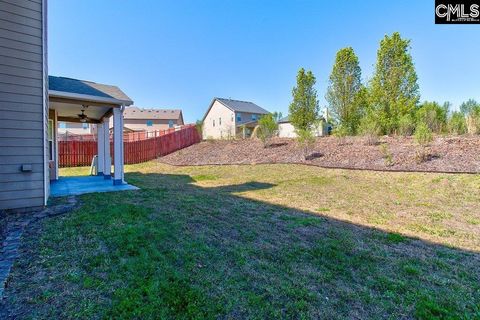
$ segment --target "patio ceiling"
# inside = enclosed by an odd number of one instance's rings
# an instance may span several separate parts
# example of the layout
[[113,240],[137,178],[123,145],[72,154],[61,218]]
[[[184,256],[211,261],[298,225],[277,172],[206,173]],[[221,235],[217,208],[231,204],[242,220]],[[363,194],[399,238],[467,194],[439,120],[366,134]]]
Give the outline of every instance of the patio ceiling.
[[50,99],[50,104],[49,102],[50,109],[53,109],[57,111],[58,121],[75,122],[80,122],[80,118],[77,116],[80,114],[82,109],[85,109],[85,115],[88,117],[86,122],[91,123],[99,123],[103,118],[111,115],[112,106],[94,106],[89,103],[89,101],[83,100],[78,100],[77,103],[69,102],[58,102],[54,100]]

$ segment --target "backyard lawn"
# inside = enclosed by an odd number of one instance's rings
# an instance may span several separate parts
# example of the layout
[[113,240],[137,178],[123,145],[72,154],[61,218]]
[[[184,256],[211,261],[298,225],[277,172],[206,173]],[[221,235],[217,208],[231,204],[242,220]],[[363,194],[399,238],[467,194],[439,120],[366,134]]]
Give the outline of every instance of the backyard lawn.
[[[480,177],[476,175],[383,172],[338,170],[290,164],[175,167],[155,162],[126,166],[126,180],[142,190],[79,196],[81,205],[72,213],[45,221],[24,235],[21,256],[16,262],[9,280],[3,305],[18,318],[108,318],[167,319],[171,318],[272,319],[348,318],[359,319],[438,319],[480,318]],[[88,169],[62,169],[61,174],[84,174]]]

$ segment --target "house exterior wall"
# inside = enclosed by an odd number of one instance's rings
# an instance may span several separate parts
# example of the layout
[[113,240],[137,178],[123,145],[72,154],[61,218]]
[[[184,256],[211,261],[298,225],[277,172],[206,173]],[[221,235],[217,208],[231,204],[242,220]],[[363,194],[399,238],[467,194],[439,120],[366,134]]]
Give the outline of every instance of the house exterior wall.
[[278,126],[279,133],[279,137],[286,138],[295,138],[296,136],[295,130],[292,124],[290,123],[280,123]]
[[[0,109],[0,209],[15,209],[44,206],[49,192],[48,175],[48,164],[46,160],[48,148],[46,129],[48,125],[48,86],[45,78],[48,73],[46,62],[46,36],[45,24],[46,4],[43,0],[34,1],[22,0],[10,1],[0,0],[0,31],[2,44],[0,50]],[[25,170],[30,165],[31,171],[22,171],[23,164]]]
[[[204,120],[203,127],[203,137],[207,139],[227,139],[235,137],[235,113],[231,110],[218,101],[214,101],[214,102]],[[221,124],[219,123],[221,118]],[[213,124],[215,120],[215,126]]]
[[[280,123],[278,127],[279,133],[279,137],[284,138],[296,138],[297,134],[295,133],[295,129],[291,123],[289,122],[285,122],[287,123]],[[318,137],[328,135],[327,130],[327,126],[325,125],[321,125],[314,129],[314,135]]]

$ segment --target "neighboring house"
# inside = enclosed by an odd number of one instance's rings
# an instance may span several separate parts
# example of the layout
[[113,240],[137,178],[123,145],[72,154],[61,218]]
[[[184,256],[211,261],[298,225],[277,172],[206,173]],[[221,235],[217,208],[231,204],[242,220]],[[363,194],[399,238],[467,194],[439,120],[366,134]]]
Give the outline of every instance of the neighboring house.
[[[183,115],[181,110],[177,109],[144,109],[133,106],[125,109],[124,114],[124,125],[126,129],[133,131],[153,131],[164,130],[184,125]],[[114,126],[112,122],[110,126]]]
[[[283,118],[278,121],[278,127],[279,137],[286,138],[293,138],[297,137],[296,132],[295,134],[295,129],[291,123],[289,117],[289,116]],[[315,128],[314,131],[315,136],[324,136],[329,134],[329,129],[330,125],[325,123],[325,121],[321,121],[322,124]]]
[[236,137],[246,137],[250,136],[253,130],[258,123],[258,119],[262,116],[270,112],[251,102],[220,98],[214,98],[211,103],[203,119],[203,137],[207,139],[228,139]]
[[58,134],[67,136],[68,135],[81,135],[92,134],[96,132],[94,128],[95,126],[89,123],[83,123],[63,122],[59,122],[58,125]]
[[[124,107],[132,104],[131,99],[115,86],[104,85],[91,82],[59,77],[48,77],[47,55],[46,16],[46,0],[31,1],[27,0],[6,1],[0,0],[0,35],[1,39],[0,54],[0,141],[0,210],[9,209],[29,209],[46,205],[50,192],[50,180],[58,177],[57,125],[59,121],[95,123],[100,129],[97,137],[99,162],[99,172],[107,178],[111,175],[110,143],[108,143],[108,121],[113,115],[116,126],[123,128],[123,119],[122,114]],[[114,130],[114,168],[113,184],[123,184],[123,135],[121,130]],[[81,110],[85,110],[85,117],[80,117]]]

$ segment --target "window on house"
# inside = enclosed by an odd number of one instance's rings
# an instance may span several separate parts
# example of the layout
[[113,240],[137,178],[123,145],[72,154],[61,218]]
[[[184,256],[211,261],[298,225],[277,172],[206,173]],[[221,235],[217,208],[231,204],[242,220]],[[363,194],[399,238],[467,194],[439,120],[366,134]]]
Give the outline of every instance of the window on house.
[[231,122],[234,122],[234,114],[232,114],[231,117]]
[[236,119],[237,117],[237,122],[241,122],[242,120],[241,113],[238,113]]
[[215,120],[213,118],[213,127],[215,127]]
[[256,121],[257,119],[257,115],[256,114],[252,114],[251,117],[252,121]]
[[54,130],[53,119],[49,119],[48,122],[48,136],[49,154],[49,160],[53,160],[54,156],[54,142],[53,144],[54,138]]
[[147,126],[153,126],[153,121],[151,120],[147,120],[146,123]]
[[169,120],[168,123],[169,128],[171,128],[175,125],[174,124],[173,120]]
[[219,119],[219,124],[221,127],[221,116]]

